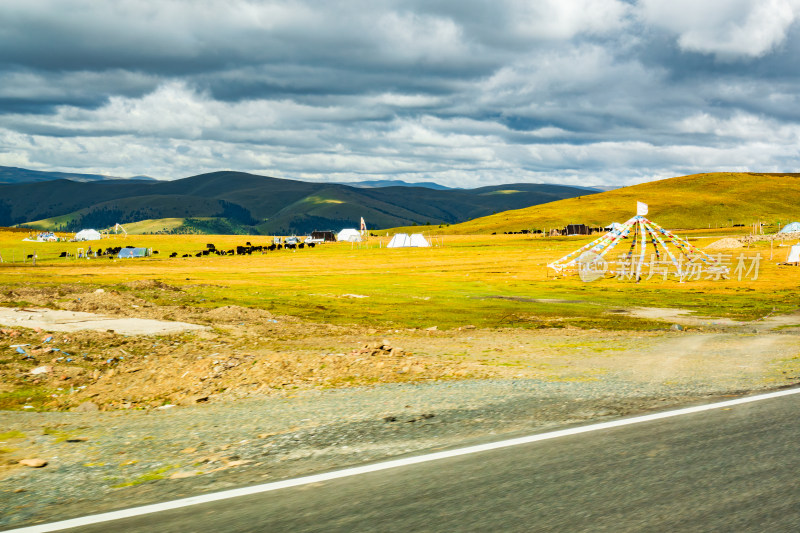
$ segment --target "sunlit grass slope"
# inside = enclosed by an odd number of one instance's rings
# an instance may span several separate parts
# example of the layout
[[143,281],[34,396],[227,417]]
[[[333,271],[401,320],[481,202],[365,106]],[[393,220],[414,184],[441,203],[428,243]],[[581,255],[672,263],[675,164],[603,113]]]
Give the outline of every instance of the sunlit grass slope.
[[613,222],[623,222],[636,214],[636,201],[649,203],[649,217],[663,226],[684,229],[724,227],[736,224],[751,224],[758,221],[773,223],[800,219],[800,174],[712,173],[672,178],[614,190],[598,194],[567,199],[517,210],[508,211],[447,227],[444,231],[451,234],[480,234],[528,229],[560,228],[568,224],[586,224],[592,226],[605,226]]

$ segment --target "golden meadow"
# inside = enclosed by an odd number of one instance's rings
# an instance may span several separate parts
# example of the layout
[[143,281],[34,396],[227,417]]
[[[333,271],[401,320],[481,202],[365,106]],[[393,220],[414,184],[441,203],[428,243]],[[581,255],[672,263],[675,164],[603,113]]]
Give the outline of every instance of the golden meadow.
[[[441,236],[433,238],[434,248],[386,249],[387,237],[370,239],[367,244],[330,243],[311,249],[277,251],[238,256],[180,257],[198,252],[211,242],[219,249],[232,249],[249,241],[254,245],[268,245],[272,238],[260,236],[158,235],[118,236],[86,243],[59,242],[55,243],[22,242],[28,232],[0,231],[0,302],[7,306],[23,306],[27,304],[6,295],[17,285],[49,287],[67,284],[91,290],[95,288],[133,290],[124,284],[136,280],[156,280],[183,288],[178,297],[163,290],[146,293],[153,303],[208,307],[239,305],[324,323],[371,325],[388,328],[453,328],[468,325],[485,328],[517,327],[536,328],[663,329],[665,324],[627,317],[618,310],[635,306],[685,308],[699,315],[749,320],[795,310],[800,302],[797,296],[800,283],[800,268],[777,265],[786,258],[788,247],[776,247],[771,251],[769,243],[725,252],[732,257],[762,255],[757,279],[702,280],[682,282],[655,277],[639,281],[608,279],[585,283],[575,276],[556,279],[545,264],[587,243],[592,237],[547,237],[524,235]],[[133,259],[75,258],[77,250],[97,247],[132,246],[152,248],[160,253],[151,257]],[[701,248],[717,239],[725,230],[681,233]],[[36,253],[36,265],[27,257]],[[72,257],[57,257],[67,251]]]

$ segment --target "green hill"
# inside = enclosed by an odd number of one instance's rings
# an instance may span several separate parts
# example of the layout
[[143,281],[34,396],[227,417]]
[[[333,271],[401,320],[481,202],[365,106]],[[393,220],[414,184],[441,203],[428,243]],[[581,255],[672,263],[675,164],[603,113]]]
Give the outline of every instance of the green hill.
[[567,224],[585,224],[589,226],[605,226],[613,222],[624,222],[636,214],[636,201],[642,201],[649,205],[648,217],[663,226],[675,229],[691,229],[727,227],[737,224],[749,225],[759,221],[772,224],[800,219],[800,174],[728,173],[709,173],[672,178],[613,190],[588,196],[581,196],[479,218],[447,228],[448,233],[461,234],[501,233],[531,229],[564,228]]
[[[418,224],[454,224],[494,213],[597,192],[593,190],[546,184],[517,184],[470,189],[439,190],[430,188],[394,186],[390,187],[362,188],[330,183],[314,183],[274,178],[238,172],[222,171],[171,181],[140,181],[126,180],[83,183],[64,179],[35,183],[0,185],[0,225],[24,225],[35,228],[73,231],[86,227],[106,227],[145,220],[174,219],[193,219],[191,231],[276,234],[307,233],[315,229],[338,229],[357,226],[363,216],[371,229]],[[183,229],[170,226],[172,231],[180,233]]]

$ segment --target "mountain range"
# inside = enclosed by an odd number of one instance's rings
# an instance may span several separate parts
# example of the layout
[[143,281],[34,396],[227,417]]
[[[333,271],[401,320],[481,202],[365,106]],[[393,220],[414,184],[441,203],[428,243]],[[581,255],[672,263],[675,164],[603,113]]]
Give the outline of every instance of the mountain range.
[[51,181],[57,179],[68,179],[72,181],[87,182],[130,179],[139,180],[152,180],[154,179],[146,176],[138,176],[131,178],[122,178],[118,177],[94,174],[69,173],[50,171],[39,171],[15,167],[0,166],[0,184],[31,183],[36,182]]
[[98,179],[80,181],[64,179],[0,185],[0,226],[23,225],[34,228],[67,231],[89,227],[100,228],[144,220],[163,219],[183,219],[183,224],[175,232],[276,234],[304,234],[316,229],[338,229],[357,226],[361,216],[371,229],[428,224],[453,224],[507,210],[528,207],[558,200],[598,193],[595,189],[546,184],[510,184],[469,189],[437,189],[415,186],[354,186],[341,184],[304,182],[231,171],[220,171],[169,181],[146,179]]

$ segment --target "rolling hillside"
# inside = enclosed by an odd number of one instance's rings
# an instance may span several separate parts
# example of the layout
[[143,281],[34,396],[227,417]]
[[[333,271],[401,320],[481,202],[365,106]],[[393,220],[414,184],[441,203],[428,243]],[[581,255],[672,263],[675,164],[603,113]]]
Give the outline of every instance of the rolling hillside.
[[[275,234],[306,233],[316,229],[335,229],[357,225],[362,215],[372,229],[418,224],[453,224],[499,212],[597,192],[593,190],[546,184],[518,184],[469,189],[439,190],[421,187],[390,187],[360,188],[337,184],[313,183],[260,176],[238,172],[222,171],[171,181],[110,180],[94,182],[77,182],[65,179],[36,183],[0,185],[0,225],[24,224],[36,228],[72,231],[85,227],[108,227],[118,222],[124,224],[145,220],[174,219],[204,219],[202,225],[193,220],[187,224],[197,231]],[[170,231],[182,232],[170,222]]]
[[749,225],[758,221],[773,223],[800,219],[800,174],[726,173],[709,173],[672,178],[613,190],[588,196],[581,196],[480,218],[449,227],[447,233],[464,234],[502,232],[529,229],[562,228],[567,224],[586,224],[592,226],[605,226],[613,222],[623,222],[636,214],[636,201],[649,203],[649,218],[666,227],[677,229],[689,229],[723,227],[739,224]]

